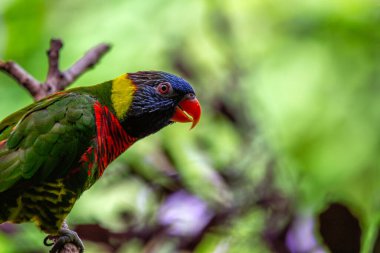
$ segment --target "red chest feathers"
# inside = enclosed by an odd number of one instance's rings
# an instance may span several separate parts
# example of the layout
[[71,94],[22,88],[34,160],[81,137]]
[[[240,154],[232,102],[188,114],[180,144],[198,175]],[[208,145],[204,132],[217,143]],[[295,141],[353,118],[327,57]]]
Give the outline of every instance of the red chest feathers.
[[135,142],[138,139],[128,135],[122,127],[118,119],[111,113],[107,107],[100,104],[97,101],[94,105],[96,129],[97,133],[96,140],[96,149],[89,152],[94,152],[95,160],[98,164],[99,176],[101,176],[108,165],[116,158]]

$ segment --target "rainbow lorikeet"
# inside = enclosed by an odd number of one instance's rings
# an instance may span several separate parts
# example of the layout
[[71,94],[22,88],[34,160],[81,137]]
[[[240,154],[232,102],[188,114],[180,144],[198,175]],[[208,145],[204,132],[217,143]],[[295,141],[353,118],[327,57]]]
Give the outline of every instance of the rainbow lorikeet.
[[56,93],[32,104],[12,114],[0,122],[0,223],[8,221],[16,223],[33,221],[39,228],[55,239],[54,252],[68,242],[75,242],[83,251],[83,246],[75,232],[61,226],[77,199],[99,179],[109,164],[135,142],[174,122],[192,122],[192,128],[198,123],[201,113],[200,105],[190,84],[183,79],[169,73],[152,71],[125,74],[113,80],[88,87],[76,88]]

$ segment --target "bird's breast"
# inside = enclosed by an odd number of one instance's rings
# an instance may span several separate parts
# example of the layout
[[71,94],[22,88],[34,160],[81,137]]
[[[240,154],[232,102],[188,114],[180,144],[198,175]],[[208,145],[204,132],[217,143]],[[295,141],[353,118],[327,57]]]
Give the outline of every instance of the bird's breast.
[[137,141],[137,138],[129,136],[126,132],[121,125],[119,121],[116,117],[107,107],[102,105],[98,101],[94,105],[95,118],[96,122],[96,146],[94,150],[94,158],[97,164],[99,172],[99,176],[101,176],[108,165],[121,154],[127,149],[135,142]]

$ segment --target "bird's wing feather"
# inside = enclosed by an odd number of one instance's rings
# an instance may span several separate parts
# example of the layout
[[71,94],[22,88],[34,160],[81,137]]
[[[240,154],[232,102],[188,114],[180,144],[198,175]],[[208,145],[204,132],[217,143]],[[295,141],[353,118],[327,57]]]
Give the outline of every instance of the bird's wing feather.
[[73,93],[60,93],[37,102],[15,113],[3,120],[0,124],[0,192],[5,191],[17,183],[29,180],[41,182],[48,177],[53,176],[65,176],[69,171],[78,161],[81,154],[87,149],[90,142],[95,135],[95,128],[93,108],[94,99],[86,95],[80,95]]

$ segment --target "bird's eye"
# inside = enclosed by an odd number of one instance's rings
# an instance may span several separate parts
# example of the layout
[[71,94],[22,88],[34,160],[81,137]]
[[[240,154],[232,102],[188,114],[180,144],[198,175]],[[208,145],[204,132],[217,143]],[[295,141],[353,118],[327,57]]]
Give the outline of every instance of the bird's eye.
[[171,84],[167,82],[162,82],[164,83],[160,83],[157,87],[157,91],[161,94],[165,95],[170,93],[172,89]]

